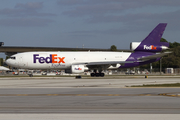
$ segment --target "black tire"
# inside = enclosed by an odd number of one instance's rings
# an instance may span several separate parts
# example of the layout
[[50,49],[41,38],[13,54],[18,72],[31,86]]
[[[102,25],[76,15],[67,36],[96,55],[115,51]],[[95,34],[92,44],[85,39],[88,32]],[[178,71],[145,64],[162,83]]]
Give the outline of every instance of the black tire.
[[76,76],[76,79],[81,79],[81,76]]
[[95,74],[97,78],[98,77],[100,76],[100,73],[97,73]]
[[103,77],[106,75],[104,73],[100,73],[100,76]]
[[91,73],[91,77],[94,77],[95,75],[95,73]]
[[29,74],[29,77],[33,77],[33,75],[31,74]]

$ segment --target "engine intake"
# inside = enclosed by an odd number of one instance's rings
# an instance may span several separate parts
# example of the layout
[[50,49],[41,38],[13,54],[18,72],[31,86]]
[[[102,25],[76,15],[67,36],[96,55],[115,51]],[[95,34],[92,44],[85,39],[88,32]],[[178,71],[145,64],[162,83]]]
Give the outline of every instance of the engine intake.
[[73,65],[72,64],[71,69],[69,69],[65,70],[65,73],[68,73],[73,74],[71,73],[77,74],[82,73],[89,70],[88,69],[88,68],[83,65]]

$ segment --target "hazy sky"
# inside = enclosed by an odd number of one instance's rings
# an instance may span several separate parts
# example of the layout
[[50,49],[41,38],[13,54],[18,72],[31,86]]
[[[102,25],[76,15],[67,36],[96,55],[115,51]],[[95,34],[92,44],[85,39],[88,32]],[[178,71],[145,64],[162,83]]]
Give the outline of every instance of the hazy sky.
[[111,45],[116,45],[118,49],[129,49],[130,42],[140,41],[144,39],[158,23],[169,23],[163,36],[166,39],[171,42],[180,42],[180,0],[0,0],[0,41],[4,42],[6,46],[29,46],[52,47],[82,47],[83,43],[85,48],[110,48]]

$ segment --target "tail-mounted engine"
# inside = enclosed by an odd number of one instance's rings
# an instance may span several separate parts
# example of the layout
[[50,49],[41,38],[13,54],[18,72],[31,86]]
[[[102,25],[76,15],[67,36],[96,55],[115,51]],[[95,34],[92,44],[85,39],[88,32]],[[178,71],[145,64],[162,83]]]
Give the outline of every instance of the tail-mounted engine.
[[166,45],[166,44],[162,42],[160,45],[154,44],[142,44],[142,42],[134,42],[130,43],[130,49],[134,51],[138,51],[151,52],[160,52],[160,51],[168,49],[168,47],[164,45]]

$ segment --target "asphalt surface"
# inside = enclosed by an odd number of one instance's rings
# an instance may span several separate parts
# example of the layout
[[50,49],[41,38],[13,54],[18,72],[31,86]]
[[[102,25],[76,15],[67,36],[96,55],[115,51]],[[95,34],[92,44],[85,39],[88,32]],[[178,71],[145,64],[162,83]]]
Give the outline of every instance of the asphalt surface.
[[87,77],[80,79],[76,79],[73,77],[29,77],[10,77],[0,78],[0,88],[68,88],[88,87],[93,88],[123,88],[129,86],[136,85],[151,84],[155,84],[174,83],[180,83],[180,76],[148,76],[148,79],[143,76],[108,76],[110,77],[100,78],[102,77],[96,78]]
[[141,78],[119,79],[85,79],[63,78],[0,78],[0,113],[14,113],[25,114],[34,113],[32,114],[39,113],[37,114],[46,113],[57,114],[61,113],[66,114],[180,114],[180,88],[135,88],[123,87],[126,85],[128,86],[133,84],[156,83],[171,83],[178,82],[180,78],[153,78],[145,79]]

